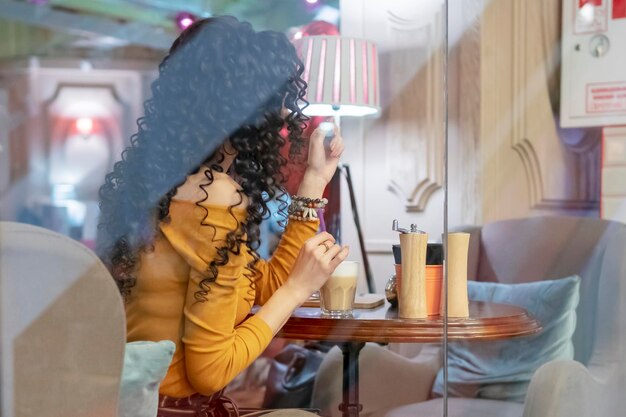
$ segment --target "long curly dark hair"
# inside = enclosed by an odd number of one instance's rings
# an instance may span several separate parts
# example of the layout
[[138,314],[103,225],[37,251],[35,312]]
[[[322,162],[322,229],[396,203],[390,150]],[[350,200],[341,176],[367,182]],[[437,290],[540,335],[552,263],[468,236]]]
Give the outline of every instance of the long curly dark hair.
[[[286,144],[279,132],[287,125],[291,156],[300,152],[302,132],[308,119],[300,110],[307,104],[304,97],[307,84],[302,80],[303,64],[285,35],[274,31],[255,32],[250,24],[229,16],[201,19],[186,29],[174,42],[168,54],[160,64],[158,77],[151,85],[152,97],[144,103],[145,115],[137,121],[138,129],[100,189],[100,218],[98,244],[98,252],[114,277],[123,296],[127,298],[136,282],[135,275],[141,251],[152,250],[159,222],[169,222],[169,205],[178,187],[185,182],[187,176],[203,170],[207,182],[200,186],[208,198],[206,187],[212,183],[214,172],[223,170],[219,164],[224,158],[222,146],[227,140],[237,153],[230,169],[248,200],[246,220],[228,233],[225,246],[218,249],[217,258],[210,263],[207,273],[195,295],[198,301],[204,301],[210,289],[209,284],[217,279],[218,267],[227,263],[230,253],[239,255],[242,243],[253,258],[246,275],[251,279],[258,256],[260,222],[268,214],[267,201],[284,195],[282,169],[287,161],[279,151]],[[286,118],[280,116],[283,106],[291,112]],[[201,224],[210,225],[209,214],[205,207],[206,216]],[[199,207],[206,198],[196,203]]]

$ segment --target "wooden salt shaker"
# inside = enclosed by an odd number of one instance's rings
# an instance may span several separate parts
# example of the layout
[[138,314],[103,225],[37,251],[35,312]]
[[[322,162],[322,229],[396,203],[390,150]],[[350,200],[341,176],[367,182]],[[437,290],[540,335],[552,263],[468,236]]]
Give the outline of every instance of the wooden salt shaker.
[[[467,287],[467,272],[468,256],[470,233],[448,233],[446,261],[448,278],[447,292],[448,294],[448,317],[452,317],[461,318],[469,316],[468,288]],[[441,310],[442,316],[445,312],[445,305],[444,303],[445,291],[442,291]]]

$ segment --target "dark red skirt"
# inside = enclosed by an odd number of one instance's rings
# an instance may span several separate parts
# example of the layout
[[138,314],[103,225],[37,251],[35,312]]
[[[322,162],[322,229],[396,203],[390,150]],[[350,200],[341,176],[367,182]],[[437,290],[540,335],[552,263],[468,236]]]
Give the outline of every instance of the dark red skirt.
[[[185,398],[174,398],[161,395],[159,398],[159,405],[157,417],[179,417],[183,416],[192,417],[254,417],[263,416],[279,410],[264,410],[244,408],[239,408],[231,399],[223,394],[223,390],[209,396],[205,396],[200,394],[195,394]],[[310,415],[303,410],[297,410],[298,415]],[[311,412],[311,416],[317,415],[319,410],[305,410]],[[289,410],[280,410],[287,413]]]
[[223,390],[208,396],[197,394],[184,398],[175,398],[162,395],[159,396],[159,405],[157,417],[175,417],[179,416],[208,417],[238,417],[239,415],[237,406],[228,397],[224,396]]

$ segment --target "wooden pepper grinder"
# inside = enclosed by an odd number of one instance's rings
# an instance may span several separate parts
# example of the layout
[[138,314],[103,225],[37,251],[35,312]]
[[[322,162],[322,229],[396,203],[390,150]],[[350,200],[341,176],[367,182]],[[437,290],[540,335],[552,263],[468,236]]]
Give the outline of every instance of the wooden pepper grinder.
[[[448,317],[464,318],[469,316],[469,310],[467,280],[467,270],[470,233],[448,233],[446,263],[448,270]],[[445,291],[442,291],[441,314],[445,313],[445,305],[444,303]]]
[[402,271],[402,277],[398,284],[398,314],[400,318],[419,319],[426,318],[428,314],[426,300],[426,254],[428,235],[422,231],[417,230],[416,225],[411,225],[410,231],[398,227],[398,221],[394,219],[393,226],[393,230],[400,232],[401,257]]

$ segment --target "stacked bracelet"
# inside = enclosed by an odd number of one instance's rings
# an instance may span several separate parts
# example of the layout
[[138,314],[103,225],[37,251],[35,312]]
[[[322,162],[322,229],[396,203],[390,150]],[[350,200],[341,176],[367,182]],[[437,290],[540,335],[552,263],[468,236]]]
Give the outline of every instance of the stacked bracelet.
[[289,219],[304,221],[314,221],[318,219],[318,210],[323,210],[329,201],[326,198],[314,199],[304,197],[292,196],[290,205],[288,211]]

